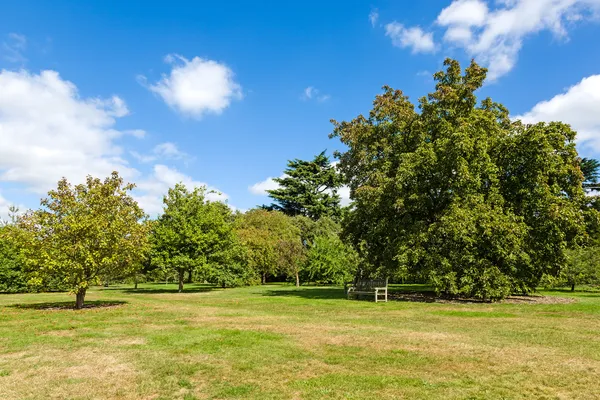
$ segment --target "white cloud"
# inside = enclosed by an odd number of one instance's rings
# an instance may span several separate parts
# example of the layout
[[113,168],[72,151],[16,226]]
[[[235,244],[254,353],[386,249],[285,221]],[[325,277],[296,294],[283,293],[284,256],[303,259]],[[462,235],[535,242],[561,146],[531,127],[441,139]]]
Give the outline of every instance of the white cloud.
[[257,195],[268,196],[267,190],[274,190],[280,187],[278,183],[272,177],[268,177],[268,178],[249,187],[249,190],[252,194]]
[[558,38],[567,40],[567,25],[584,19],[597,17],[600,10],[600,0],[509,0],[497,1],[498,7],[493,10],[482,0],[456,0],[442,10],[437,19],[437,24],[446,28],[444,40],[458,47],[464,48],[467,53],[489,68],[488,77],[493,80],[509,72],[517,62],[518,54],[523,45],[523,40],[529,35],[545,30],[551,31]]
[[305,88],[301,97],[304,100],[315,100],[319,102],[324,102],[330,99],[331,96],[327,94],[322,94],[320,90],[312,86],[308,86],[310,87]]
[[169,142],[165,142],[157,145],[153,148],[152,153],[147,155],[141,154],[136,151],[130,151],[130,154],[140,162],[145,163],[153,162],[154,161],[164,159],[176,160],[189,159],[190,157],[188,154],[178,149],[178,147],[173,143]]
[[338,191],[338,195],[340,196],[340,203],[343,207],[347,206],[351,203],[350,194],[350,187],[346,186],[342,186]]
[[7,39],[3,42],[1,47],[4,59],[10,62],[19,63],[25,63],[27,60],[23,54],[26,49],[27,45],[27,40],[25,36],[20,34],[15,33],[11,33],[7,35]]
[[158,95],[171,107],[181,113],[198,119],[209,113],[220,114],[230,105],[233,100],[238,100],[242,98],[242,88],[234,79],[234,73],[227,65],[211,60],[194,57],[191,61],[179,55],[168,55],[164,60],[173,66],[170,74],[163,74],[162,79],[153,84],[147,84],[145,77],[140,77],[141,82],[150,90]]
[[456,25],[469,26],[481,26],[485,23],[488,11],[487,5],[483,1],[477,0],[456,0],[447,7],[442,10],[437,19],[437,23],[443,26]]
[[600,75],[592,75],[584,79],[564,92],[555,96],[549,100],[540,102],[533,107],[530,111],[520,116],[515,117],[526,123],[534,123],[542,121],[548,122],[553,121],[561,121],[570,124],[574,130],[578,131],[578,142],[584,146],[588,146],[596,152],[600,152]]
[[122,150],[115,141],[127,132],[115,130],[116,119],[126,115],[128,111],[124,101],[117,96],[107,99],[81,98],[74,84],[61,78],[56,71],[43,71],[39,74],[32,74],[26,71],[14,72],[2,70],[0,76],[0,181],[18,182],[37,193],[46,193],[63,176],[72,181],[81,182],[88,173],[94,176],[107,176],[115,169],[127,180],[139,174],[122,157]]
[[371,11],[369,15],[369,20],[372,26],[375,27],[379,19],[379,14],[377,9],[375,9]]
[[[0,189],[2,182],[15,182],[38,194],[43,194],[55,187],[58,180],[65,176],[72,183],[83,182],[86,176],[105,177],[115,170],[128,182],[140,181],[135,193],[145,211],[154,215],[162,210],[162,197],[174,183],[182,182],[189,187],[206,185],[174,169],[163,165],[155,165],[150,176],[145,178],[122,157],[124,151],[116,142],[123,134],[141,138],[146,134],[140,129],[120,131],[115,128],[116,121],[129,112],[124,101],[116,95],[107,99],[93,98],[81,98],[74,84],[61,78],[56,71],[43,71],[39,74],[32,74],[26,71],[14,72],[2,70],[0,74]],[[154,146],[149,162],[158,159],[184,159],[189,156],[172,143],[166,142]],[[6,217],[10,202],[0,195],[0,216]],[[228,197],[224,194],[211,193],[207,196],[210,200],[223,201]]]
[[174,186],[178,183],[182,183],[189,189],[205,186],[209,192],[205,197],[210,201],[218,201],[225,202],[228,200],[228,196],[205,183],[197,181],[175,169],[161,164],[156,164],[153,169],[153,174],[147,179],[142,181],[137,185],[135,197],[138,202],[145,212],[152,216],[160,214],[163,209],[163,196],[168,193],[168,189]]
[[386,36],[390,37],[394,46],[402,48],[411,48],[412,53],[432,53],[436,51],[436,47],[433,38],[433,33],[425,32],[418,26],[408,28],[395,21],[385,25]]

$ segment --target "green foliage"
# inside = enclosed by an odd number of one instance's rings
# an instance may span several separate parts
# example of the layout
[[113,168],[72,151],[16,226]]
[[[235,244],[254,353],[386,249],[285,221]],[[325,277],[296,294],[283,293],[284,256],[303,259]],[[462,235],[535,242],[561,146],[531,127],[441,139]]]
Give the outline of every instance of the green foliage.
[[600,161],[595,159],[583,158],[580,162],[580,168],[584,177],[584,182],[583,184],[584,188],[592,190],[600,190],[600,184],[598,181],[600,177]]
[[77,294],[76,308],[82,308],[86,291],[90,286],[106,279],[111,280],[131,276],[139,266],[146,250],[147,236],[146,225],[140,221],[146,216],[128,192],[135,187],[131,184],[124,184],[118,173],[114,173],[103,181],[88,176],[85,184],[71,186],[66,179],[59,180],[57,189],[49,192],[47,198],[41,201],[42,208],[19,217],[13,233],[25,260],[30,284],[36,287],[45,287],[51,282],[57,280],[72,292]]
[[351,280],[356,272],[359,261],[358,255],[352,247],[342,242],[340,237],[341,229],[340,225],[332,218],[326,217],[314,221],[306,217],[299,216],[294,218],[294,222],[300,229],[303,244],[306,250],[306,256],[302,274],[305,280],[318,283],[329,283],[342,284]]
[[568,251],[567,263],[561,272],[558,282],[570,286],[573,291],[577,285],[586,284],[596,285],[600,285],[600,261],[599,256],[600,248],[597,246],[586,247],[573,249]]
[[302,215],[316,220],[324,216],[340,217],[340,198],[337,193],[337,189],[341,186],[341,178],[327,156],[322,152],[311,161],[306,161],[297,159],[289,161],[283,177],[274,179],[280,186],[278,189],[268,191],[269,196],[277,202],[270,207],[291,216]]
[[212,282],[224,286],[235,286],[249,281],[240,264],[242,252],[239,248],[233,228],[233,217],[228,206],[218,202],[207,201],[205,197],[205,188],[196,188],[191,192],[183,184],[176,184],[164,198],[164,211],[154,225],[151,238],[152,248],[151,254],[152,264],[177,273],[179,284],[179,290],[183,291],[184,273],[194,271]]
[[294,224],[292,218],[278,211],[270,211],[262,209],[253,209],[238,217],[236,223],[236,231],[246,251],[245,256],[249,266],[261,277],[264,284],[267,276],[282,272],[297,278],[303,255],[301,242],[300,231]]
[[24,262],[20,256],[17,245],[13,242],[15,235],[8,231],[15,228],[11,226],[0,226],[0,292],[22,292],[27,290],[27,281],[24,269]]
[[529,291],[535,288],[544,274],[556,276],[566,261],[566,249],[574,243],[585,239],[585,224],[598,225],[598,213],[586,204],[587,200],[582,186],[583,177],[575,144],[575,133],[568,125],[558,122],[527,125],[510,119],[507,108],[487,98],[478,105],[474,92],[484,83],[486,71],[474,62],[462,73],[458,61],[446,60],[446,71],[435,73],[436,91],[420,99],[419,112],[402,92],[388,87],[374,100],[374,107],[368,117],[360,116],[349,122],[336,123],[331,137],[338,137],[349,149],[339,155],[340,168],[350,186],[355,205],[344,221],[344,232],[367,262],[367,271],[390,276],[412,275],[429,279],[438,292],[488,299],[502,298],[512,291]]

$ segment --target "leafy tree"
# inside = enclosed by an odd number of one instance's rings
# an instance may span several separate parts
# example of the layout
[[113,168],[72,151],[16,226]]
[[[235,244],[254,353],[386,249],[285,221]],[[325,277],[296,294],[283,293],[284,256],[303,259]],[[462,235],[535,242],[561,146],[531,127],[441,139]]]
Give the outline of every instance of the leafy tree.
[[280,188],[267,191],[269,195],[276,203],[271,206],[274,210],[280,211],[290,216],[303,215],[315,220],[325,216],[340,217],[340,198],[337,191],[341,185],[341,177],[323,151],[311,161],[306,161],[297,159],[289,161],[283,177],[274,179],[279,184]]
[[367,262],[365,273],[399,276],[409,274],[429,279],[438,292],[489,299],[501,298],[513,291],[532,291],[545,273],[556,276],[566,260],[565,251],[571,244],[585,237],[584,220],[598,221],[597,211],[583,207],[586,201],[575,143],[575,133],[568,125],[558,122],[527,125],[510,119],[507,108],[487,98],[478,104],[474,92],[485,82],[486,70],[473,62],[463,73],[457,61],[445,60],[446,70],[435,74],[436,90],[419,101],[420,113],[401,91],[385,86],[383,94],[376,97],[373,109],[367,118],[361,115],[349,122],[334,122],[332,137],[338,137],[347,147],[347,151],[338,154],[341,170],[350,186],[355,205],[345,219],[344,231]]
[[236,238],[233,229],[231,210],[227,205],[217,202],[210,202],[205,198],[206,188],[196,188],[191,192],[182,184],[176,184],[174,188],[170,189],[164,199],[164,211],[154,225],[152,239],[152,264],[161,266],[164,270],[172,270],[177,273],[179,285],[179,292],[183,292],[184,275],[187,270],[190,274],[194,269],[215,279],[216,273],[209,271],[211,267],[228,265],[234,262],[231,257]]
[[30,284],[40,287],[45,285],[49,280],[58,279],[76,295],[76,309],[83,308],[86,291],[90,285],[97,284],[101,278],[117,279],[132,275],[146,249],[147,235],[145,224],[141,222],[145,215],[137,203],[128,193],[134,188],[134,184],[125,184],[116,171],[104,181],[88,176],[85,183],[73,186],[64,178],[58,182],[57,189],[50,191],[47,198],[41,201],[42,208],[36,211],[30,211],[19,217],[16,231],[23,256],[27,263]]
[[266,283],[266,277],[281,272],[295,275],[297,284],[299,284],[299,273],[297,257],[302,257],[300,237],[300,231],[294,224],[292,219],[279,211],[269,211],[262,209],[253,209],[240,216],[237,221],[237,233],[246,250],[246,259],[249,264],[261,277],[262,283]]

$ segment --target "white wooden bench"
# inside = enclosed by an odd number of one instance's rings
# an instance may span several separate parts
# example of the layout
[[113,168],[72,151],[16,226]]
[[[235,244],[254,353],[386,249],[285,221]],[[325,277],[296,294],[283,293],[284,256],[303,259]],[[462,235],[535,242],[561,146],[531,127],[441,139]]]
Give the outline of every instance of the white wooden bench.
[[346,288],[347,297],[349,300],[352,296],[356,297],[360,295],[374,295],[375,302],[378,302],[380,296],[384,296],[384,301],[387,302],[388,294],[388,278],[384,279],[373,279],[367,280],[359,279],[352,283]]

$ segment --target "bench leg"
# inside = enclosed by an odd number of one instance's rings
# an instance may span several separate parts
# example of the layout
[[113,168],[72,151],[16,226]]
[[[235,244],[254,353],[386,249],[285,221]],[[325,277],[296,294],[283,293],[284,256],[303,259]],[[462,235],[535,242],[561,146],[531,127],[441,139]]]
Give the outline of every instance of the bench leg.
[[388,300],[388,291],[386,287],[385,292],[385,302],[389,301]]
[[377,304],[378,300],[378,289],[375,289],[375,301]]

